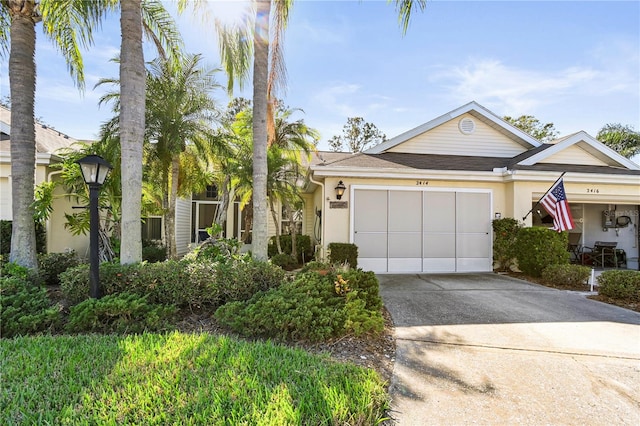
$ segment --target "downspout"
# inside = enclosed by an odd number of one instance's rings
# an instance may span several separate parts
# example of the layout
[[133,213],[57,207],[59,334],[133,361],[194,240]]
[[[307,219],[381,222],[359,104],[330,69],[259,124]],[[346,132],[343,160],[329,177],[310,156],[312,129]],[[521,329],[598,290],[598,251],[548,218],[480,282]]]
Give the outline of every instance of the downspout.
[[[325,186],[324,182],[317,181],[313,179],[313,172],[309,176],[309,180],[314,183],[318,185],[322,188],[321,204],[322,210],[325,210]],[[321,234],[321,246],[323,258],[324,260],[325,246],[325,228],[322,220],[320,220]],[[326,212],[321,213],[327,218],[326,217]]]

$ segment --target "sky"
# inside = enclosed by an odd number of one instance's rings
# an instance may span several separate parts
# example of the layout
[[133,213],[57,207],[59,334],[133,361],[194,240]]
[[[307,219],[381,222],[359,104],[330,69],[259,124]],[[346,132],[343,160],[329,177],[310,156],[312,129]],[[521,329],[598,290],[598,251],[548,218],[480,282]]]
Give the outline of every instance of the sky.
[[[406,34],[402,33],[394,7],[383,0],[350,1],[295,0],[285,38],[285,58],[288,76],[286,91],[278,95],[289,107],[302,109],[293,119],[302,118],[322,135],[319,149],[328,149],[327,140],[340,133],[348,118],[359,116],[374,124],[390,138],[420,125],[472,101],[476,102],[500,116],[534,115],[541,123],[553,123],[561,137],[582,130],[593,136],[607,123],[621,123],[640,131],[640,1],[429,1],[424,12],[415,11]],[[83,94],[75,87],[63,59],[38,26],[36,49],[37,79],[35,117],[76,139],[96,139],[101,124],[113,115],[108,105],[98,106],[98,100],[107,87],[93,88],[99,78],[118,78],[118,66],[109,60],[119,53],[120,37],[118,16],[113,15],[95,35],[95,45],[84,52],[86,88]],[[211,68],[220,67],[217,44],[212,26],[190,10],[177,18],[188,53],[200,53]],[[208,1],[209,12],[231,20],[242,7],[227,1]],[[0,97],[9,95],[8,58],[3,56],[0,65]],[[223,108],[230,99],[222,88],[211,94]],[[241,90],[236,87],[233,95],[251,98],[251,80]],[[146,47],[145,60],[154,59],[153,49]],[[226,85],[226,76],[220,71],[217,79]],[[175,10],[175,4],[167,2],[168,10]]]

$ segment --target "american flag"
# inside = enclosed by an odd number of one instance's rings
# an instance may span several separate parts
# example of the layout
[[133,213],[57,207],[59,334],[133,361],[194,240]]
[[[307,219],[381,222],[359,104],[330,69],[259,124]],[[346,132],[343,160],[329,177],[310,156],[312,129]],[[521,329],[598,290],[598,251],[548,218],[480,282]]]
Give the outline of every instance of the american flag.
[[570,230],[574,228],[574,223],[566,196],[562,178],[560,179],[540,201],[541,204],[553,219],[554,226],[553,229],[559,232],[566,230]]

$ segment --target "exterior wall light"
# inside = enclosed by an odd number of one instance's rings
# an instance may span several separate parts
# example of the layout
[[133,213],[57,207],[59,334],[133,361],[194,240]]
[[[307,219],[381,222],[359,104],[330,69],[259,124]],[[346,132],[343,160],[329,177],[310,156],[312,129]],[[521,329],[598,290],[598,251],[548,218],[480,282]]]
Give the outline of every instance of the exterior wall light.
[[98,199],[99,191],[112,167],[108,162],[101,157],[96,155],[89,155],[77,161],[81,168],[81,171],[85,182],[89,188],[90,201],[89,205],[90,213],[90,298],[100,299],[99,264],[98,252],[99,224]]
[[335,188],[336,194],[336,199],[340,201],[346,189],[346,187],[341,179]]

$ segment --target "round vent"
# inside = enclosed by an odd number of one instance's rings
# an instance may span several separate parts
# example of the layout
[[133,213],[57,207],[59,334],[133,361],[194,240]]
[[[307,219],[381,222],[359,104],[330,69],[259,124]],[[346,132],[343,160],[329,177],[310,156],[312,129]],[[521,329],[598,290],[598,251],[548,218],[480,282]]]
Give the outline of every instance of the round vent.
[[472,119],[467,117],[468,118],[464,118],[459,121],[459,130],[464,134],[470,134],[474,132],[475,128],[475,123]]

